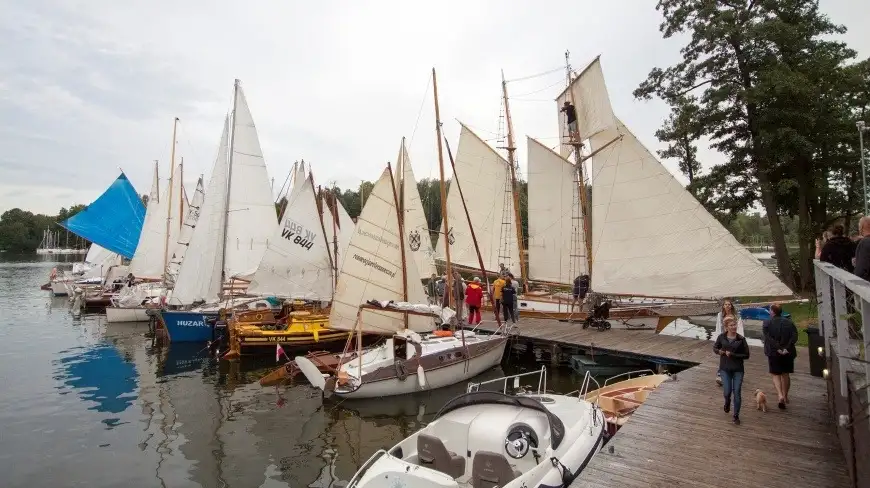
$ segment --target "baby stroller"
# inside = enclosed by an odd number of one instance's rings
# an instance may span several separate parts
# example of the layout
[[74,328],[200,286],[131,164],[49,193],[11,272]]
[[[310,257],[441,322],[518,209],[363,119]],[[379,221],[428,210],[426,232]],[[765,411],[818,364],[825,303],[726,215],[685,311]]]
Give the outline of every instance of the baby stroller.
[[609,311],[612,306],[612,301],[597,294],[594,298],[592,310],[590,314],[584,321],[582,327],[585,329],[592,327],[596,328],[600,331],[611,329],[611,323],[607,320],[609,317]]

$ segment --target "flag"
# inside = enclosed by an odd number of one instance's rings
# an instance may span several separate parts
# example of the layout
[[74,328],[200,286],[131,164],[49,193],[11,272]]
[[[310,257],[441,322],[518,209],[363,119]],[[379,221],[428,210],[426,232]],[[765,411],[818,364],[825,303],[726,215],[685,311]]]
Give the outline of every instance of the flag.
[[285,352],[281,346],[280,344],[276,344],[276,363],[280,361],[281,354],[287,357]]

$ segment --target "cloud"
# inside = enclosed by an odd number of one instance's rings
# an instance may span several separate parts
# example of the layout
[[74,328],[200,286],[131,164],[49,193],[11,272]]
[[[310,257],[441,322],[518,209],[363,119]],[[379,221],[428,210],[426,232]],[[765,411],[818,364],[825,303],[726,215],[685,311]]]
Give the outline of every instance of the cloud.
[[[361,180],[375,180],[387,161],[394,161],[401,137],[407,137],[417,177],[438,176],[430,69],[437,67],[440,108],[446,136],[455,144],[460,119],[495,144],[500,125],[501,69],[509,80],[556,69],[548,75],[508,83],[521,168],[525,165],[525,134],[555,146],[557,129],[555,97],[564,85],[564,51],[570,49],[572,64],[579,69],[599,53],[616,113],[652,149],[660,147],[653,135],[668,111],[661,102],[635,102],[630,93],[652,68],[679,60],[679,40],[663,40],[658,30],[660,15],[649,3],[529,2],[357,2],[170,2],[103,2],[31,0],[4,3],[0,34],[9,48],[0,53],[0,209],[16,206],[53,214],[59,207],[89,202],[103,191],[122,166],[141,193],[149,191],[153,160],[161,160],[161,174],[167,175],[173,117],[181,118],[177,150],[185,162],[185,179],[191,193],[198,174],[210,174],[224,116],[230,108],[233,79],[241,79],[257,126],[270,174],[279,186],[295,160],[304,159],[313,165],[316,183],[356,188]],[[859,34],[867,31],[867,22],[847,0],[829,0],[821,6],[850,27],[849,42],[866,55],[870,46]],[[701,151],[711,162],[717,156]]]

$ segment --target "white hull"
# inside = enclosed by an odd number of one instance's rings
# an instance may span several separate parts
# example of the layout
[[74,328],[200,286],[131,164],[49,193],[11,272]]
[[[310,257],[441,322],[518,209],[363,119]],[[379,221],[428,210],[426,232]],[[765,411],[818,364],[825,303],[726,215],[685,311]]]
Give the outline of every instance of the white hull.
[[129,322],[146,322],[150,320],[150,318],[147,314],[148,308],[142,307],[119,307],[111,306],[106,308],[106,318],[108,323]]
[[[506,348],[502,345],[472,359],[437,369],[424,372],[425,380],[425,387],[421,388],[417,375],[417,371],[408,371],[407,377],[403,380],[395,378],[362,384],[357,390],[347,393],[334,392],[335,396],[348,399],[374,398],[410,394],[421,391],[431,390],[464,382],[499,364],[503,357]],[[501,338],[492,340],[505,340]]]
[[63,281],[51,281],[51,291],[54,296],[66,296],[69,294],[67,286],[67,282]]

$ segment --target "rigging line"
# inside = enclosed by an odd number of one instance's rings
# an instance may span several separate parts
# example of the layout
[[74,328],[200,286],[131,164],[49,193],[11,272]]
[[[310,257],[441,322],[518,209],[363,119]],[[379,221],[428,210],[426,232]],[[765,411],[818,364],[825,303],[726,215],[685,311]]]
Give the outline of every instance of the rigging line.
[[538,93],[559,85],[564,85],[565,79],[560,79],[560,80],[540,89],[517,95],[510,97],[511,100],[515,99],[518,97],[522,97],[533,94]]
[[414,126],[407,148],[410,152],[410,149],[413,145],[414,138],[418,127],[424,106],[427,100],[426,94],[427,94],[431,84],[431,76],[427,76],[427,82],[418,112]]
[[554,103],[554,100],[550,99],[537,99],[519,98],[515,98],[511,97],[511,101],[533,102],[543,102]]
[[556,68],[543,72],[523,77],[507,80],[505,81],[509,83],[515,82],[522,81],[547,75],[553,73],[557,72],[561,72],[564,70],[564,66],[559,66],[561,67]]

